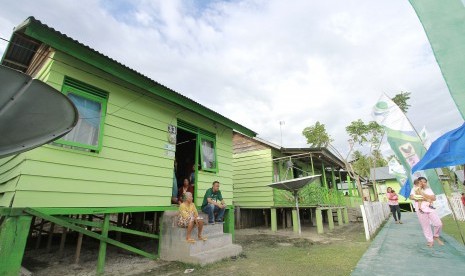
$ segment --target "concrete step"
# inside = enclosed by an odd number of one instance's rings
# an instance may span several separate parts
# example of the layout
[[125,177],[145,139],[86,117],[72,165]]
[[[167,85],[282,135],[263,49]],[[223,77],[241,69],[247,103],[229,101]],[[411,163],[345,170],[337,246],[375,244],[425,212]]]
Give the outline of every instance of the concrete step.
[[188,263],[197,264],[203,266],[219,261],[223,259],[228,258],[239,255],[242,251],[242,247],[238,245],[232,244],[227,246],[207,251],[193,255],[187,260]]
[[199,241],[193,237],[196,241],[195,243],[187,243],[184,235],[182,239],[173,239],[169,232],[162,235],[161,252],[161,258],[165,260],[172,261],[180,261],[184,262],[187,257],[196,255],[228,247],[233,245],[232,240],[232,235],[227,233],[220,236],[210,237],[205,241]]
[[[207,237],[208,241],[197,241],[192,244],[186,242],[186,229],[177,227],[176,221],[178,212],[174,211],[170,211],[164,213],[162,225],[161,246],[160,255],[161,259],[203,265],[215,262],[228,257],[236,256],[242,252],[242,247],[232,244],[232,235],[228,233],[223,233],[223,224],[208,225],[204,225],[203,236]],[[192,232],[192,238],[197,239],[197,227]],[[202,214],[206,221],[206,214]]]
[[218,248],[221,248],[232,244],[232,235],[227,233],[220,236],[211,237],[207,237],[207,241],[201,241],[197,240],[197,236],[193,236],[191,237],[197,241],[194,243],[188,243],[185,239],[185,235],[182,239],[168,240],[168,241],[171,246],[176,248],[181,251],[186,252],[190,255],[192,255]]
[[[203,236],[214,237],[223,235],[223,225],[204,225],[202,233]],[[181,228],[177,226],[173,227],[171,235],[176,239],[185,239],[187,231],[187,229],[185,228]],[[193,231],[192,229],[191,237],[195,238],[198,237],[198,229],[195,225]],[[163,226],[164,228],[165,230],[165,226]]]
[[[171,233],[172,239],[184,240],[186,236],[186,228],[181,228],[177,226],[177,212],[173,213],[165,214],[163,218],[162,226],[164,230],[165,229],[171,228]],[[219,236],[223,235],[223,224],[219,223],[213,225],[205,224],[206,220],[204,219],[203,235],[205,236],[212,237]],[[198,236],[198,229],[195,225],[191,235],[194,238]]]

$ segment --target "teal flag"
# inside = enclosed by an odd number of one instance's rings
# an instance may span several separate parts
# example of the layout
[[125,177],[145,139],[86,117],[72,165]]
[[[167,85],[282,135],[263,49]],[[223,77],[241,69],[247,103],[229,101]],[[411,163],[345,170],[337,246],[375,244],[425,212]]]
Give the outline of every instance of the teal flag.
[[[380,124],[385,129],[387,140],[399,161],[404,168],[407,176],[410,180],[410,183],[413,183],[411,176],[411,168],[420,161],[420,159],[425,155],[426,150],[420,138],[405,115],[395,103],[390,98],[383,94],[378,101],[373,110],[373,115],[378,124]],[[434,170],[427,170],[423,172],[428,181],[431,188],[435,194],[444,194],[442,186],[437,174]]]
[[409,0],[422,24],[427,36],[450,93],[461,115],[465,120],[465,70],[463,69],[465,62],[465,0]]

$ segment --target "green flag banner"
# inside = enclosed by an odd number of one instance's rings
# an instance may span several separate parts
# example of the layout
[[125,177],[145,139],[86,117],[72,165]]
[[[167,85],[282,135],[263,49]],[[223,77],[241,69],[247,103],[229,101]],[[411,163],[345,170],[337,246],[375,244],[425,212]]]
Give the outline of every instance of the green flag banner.
[[450,93],[461,115],[465,120],[465,71],[463,67],[465,63],[465,0],[409,0],[421,22],[425,31],[432,48],[437,61],[447,85]]
[[[389,98],[384,93],[373,108],[373,115],[377,123],[381,125],[385,130],[388,143],[405,170],[406,176],[410,179],[410,183],[413,183],[411,173],[411,169],[415,164],[419,162],[426,152],[426,150],[420,138],[401,109]],[[451,212],[447,206],[447,202],[442,185],[437,174],[434,170],[424,170],[414,177],[425,176],[428,180],[428,184],[437,196],[437,200],[438,212],[441,217]]]

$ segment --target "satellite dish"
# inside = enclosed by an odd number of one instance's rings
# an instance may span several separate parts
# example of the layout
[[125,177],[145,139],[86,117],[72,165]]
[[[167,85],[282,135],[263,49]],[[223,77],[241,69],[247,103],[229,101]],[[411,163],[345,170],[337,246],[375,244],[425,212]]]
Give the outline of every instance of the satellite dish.
[[79,116],[76,107],[66,96],[50,86],[25,74],[7,67],[0,65],[0,158],[26,151],[58,139],[68,133],[76,124]]
[[302,188],[318,179],[321,175],[320,173],[319,175],[315,175],[298,178],[282,181],[274,183],[268,185],[269,187],[289,191],[293,193],[295,200],[297,214],[298,230],[299,236],[301,233],[301,228],[299,208],[298,201],[298,191]]

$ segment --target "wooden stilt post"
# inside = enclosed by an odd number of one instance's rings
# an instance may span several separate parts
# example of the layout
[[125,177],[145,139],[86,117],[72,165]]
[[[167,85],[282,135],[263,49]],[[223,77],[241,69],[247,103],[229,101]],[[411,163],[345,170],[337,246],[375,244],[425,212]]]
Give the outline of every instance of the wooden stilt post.
[[285,229],[286,227],[286,218],[285,209],[283,208],[281,209],[282,219],[282,228]]
[[337,213],[338,225],[341,226],[343,225],[342,215],[342,211],[341,208],[337,208]]
[[292,226],[292,210],[290,213],[287,209],[286,212],[286,227],[288,228]]
[[299,223],[298,218],[297,211],[296,209],[292,209],[292,221],[293,229],[294,233],[299,233]]
[[312,226],[316,226],[316,208],[310,208],[311,220],[311,224]]
[[152,232],[150,233],[155,234],[157,231],[157,218],[158,214],[155,210],[155,212],[153,212],[153,219]]
[[[121,227],[122,225],[123,217],[123,213],[118,213],[117,218],[117,227]],[[118,241],[121,241],[121,232],[117,231],[115,239]],[[156,212],[154,215],[154,229],[155,227],[155,220]]]
[[348,209],[346,206],[345,208],[343,208],[344,223],[347,224],[349,224]]
[[65,227],[63,227],[61,239],[60,243],[59,252],[60,257],[63,257],[64,253],[64,248],[66,240],[68,229]]
[[31,216],[18,216],[12,217],[6,216],[3,222],[0,226],[0,275],[19,275],[23,256],[28,236],[32,218]]
[[50,230],[49,229],[49,234],[47,242],[46,252],[50,252],[51,250],[51,246],[53,238],[55,225],[54,223],[51,223]]
[[317,208],[316,211],[316,219],[317,229],[317,233],[320,234],[324,233],[323,225],[323,221],[322,210]]
[[270,209],[271,213],[271,231],[273,232],[277,232],[277,219],[276,208],[272,208]]
[[235,225],[236,229],[241,229],[241,208],[238,206],[236,206],[235,209],[235,217],[236,215],[235,221]]
[[268,219],[267,212],[266,211],[268,210],[264,209],[263,210],[264,219],[265,223],[265,227],[268,228]]
[[[106,254],[107,243],[104,241],[100,241],[100,245],[98,258],[97,263],[97,275],[102,275],[104,274],[104,270]],[[102,234],[101,232],[102,237],[108,237],[110,214],[105,214],[102,229],[101,228]]]
[[37,238],[36,242],[35,249],[39,249],[42,237],[42,233],[44,224],[45,223],[44,219],[41,219],[41,223],[40,224]]
[[35,216],[32,217],[31,226],[29,230],[28,236],[31,237],[32,237],[33,232],[35,224],[36,218]]
[[[79,263],[81,250],[82,245],[83,235],[82,233],[79,233],[78,236],[76,249],[75,256],[75,262],[73,263],[77,264]],[[84,220],[86,219],[86,215],[81,215],[81,219]],[[76,217],[79,218],[79,216]]]
[[328,226],[329,230],[333,230],[334,228],[334,223],[332,209],[330,208],[328,208],[327,212]]

